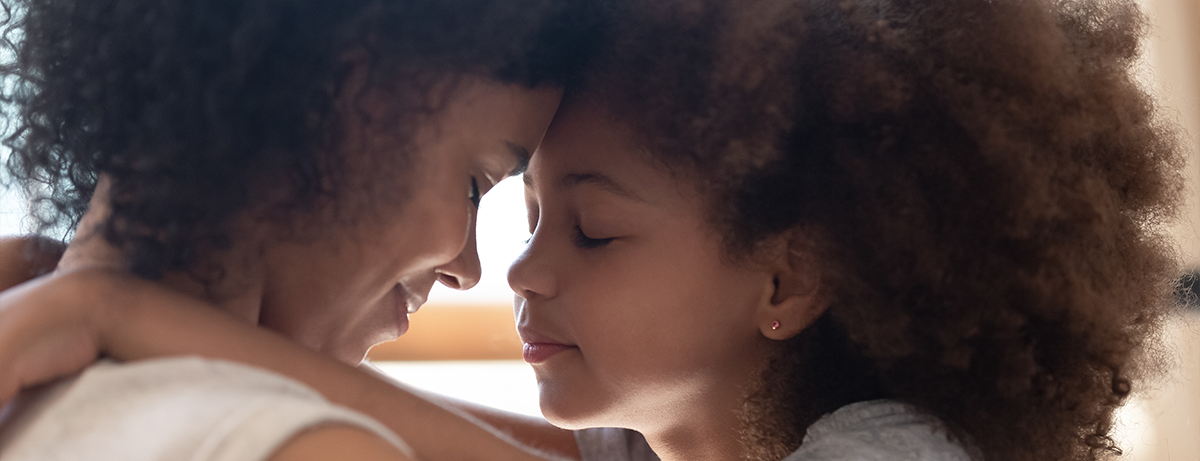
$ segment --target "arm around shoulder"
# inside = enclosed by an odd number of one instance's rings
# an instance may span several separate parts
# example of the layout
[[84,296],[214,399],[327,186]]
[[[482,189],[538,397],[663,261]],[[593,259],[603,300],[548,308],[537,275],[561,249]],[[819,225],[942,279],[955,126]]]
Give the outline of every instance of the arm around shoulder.
[[11,288],[34,278],[48,273],[54,270],[65,249],[65,245],[61,242],[34,235],[8,236],[0,237],[0,290]]
[[351,426],[335,425],[320,428],[302,433],[287,442],[269,458],[269,461],[322,461],[348,459],[367,461],[410,461],[414,460],[398,448],[375,434]]

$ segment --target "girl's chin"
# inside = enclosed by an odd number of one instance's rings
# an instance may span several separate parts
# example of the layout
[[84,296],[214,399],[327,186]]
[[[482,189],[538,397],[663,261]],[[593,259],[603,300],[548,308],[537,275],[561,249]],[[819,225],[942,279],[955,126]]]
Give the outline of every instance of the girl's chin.
[[560,413],[550,409],[547,409],[545,405],[541,405],[541,411],[545,419],[551,424],[556,427],[568,430],[578,430],[596,427],[610,427],[613,425],[597,424],[589,424],[587,420],[565,416]]
[[564,429],[575,430],[597,427],[613,427],[622,426],[616,421],[605,417],[607,404],[599,399],[586,397],[595,395],[588,392],[572,392],[568,390],[557,392],[552,386],[547,386],[543,383],[539,382],[540,391],[539,402],[540,409],[545,419],[553,425]]

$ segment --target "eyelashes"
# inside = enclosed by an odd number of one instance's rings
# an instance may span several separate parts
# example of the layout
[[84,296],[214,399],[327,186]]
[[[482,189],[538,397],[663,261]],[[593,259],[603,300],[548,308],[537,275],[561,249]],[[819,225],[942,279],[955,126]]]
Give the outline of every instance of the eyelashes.
[[576,226],[573,239],[576,246],[585,249],[593,249],[602,247],[612,242],[615,238],[592,238],[587,236],[580,227]]
[[480,205],[481,201],[481,195],[475,178],[471,176],[470,188],[468,194],[469,199],[476,209],[478,209]]
[[[573,238],[573,242],[577,247],[585,249],[593,249],[602,247],[612,242],[615,238],[592,238],[583,233],[582,229],[578,227],[575,227]],[[531,234],[529,238],[524,239],[524,244],[529,245],[534,237]]]
[[[587,235],[577,223],[572,229],[570,239],[575,246],[582,249],[594,249],[603,247],[615,240],[615,237],[605,238],[594,238]],[[529,236],[522,241],[526,245],[531,244],[538,226],[538,214],[535,209],[531,208]]]

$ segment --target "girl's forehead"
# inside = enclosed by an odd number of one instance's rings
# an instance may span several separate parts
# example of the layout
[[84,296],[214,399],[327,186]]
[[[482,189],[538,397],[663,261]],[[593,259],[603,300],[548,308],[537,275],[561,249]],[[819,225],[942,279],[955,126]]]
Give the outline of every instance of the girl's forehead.
[[612,117],[598,105],[567,104],[563,106],[556,116],[524,177],[525,183],[534,194],[566,193],[577,190],[594,190],[636,203],[691,209],[698,200],[693,181],[673,174],[653,159],[653,155],[635,142],[631,129]]

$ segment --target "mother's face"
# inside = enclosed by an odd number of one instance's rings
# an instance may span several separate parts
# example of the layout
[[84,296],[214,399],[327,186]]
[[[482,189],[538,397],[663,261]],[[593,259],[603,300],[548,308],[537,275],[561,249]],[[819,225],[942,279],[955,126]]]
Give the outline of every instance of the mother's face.
[[[454,88],[432,116],[418,126],[405,161],[394,161],[405,147],[384,133],[365,136],[360,155],[348,155],[349,183],[364,182],[363,187],[353,187],[369,197],[338,197],[339,202],[373,204],[354,219],[308,240],[270,243],[262,253],[266,276],[260,323],[300,343],[349,363],[359,363],[371,345],[398,337],[408,329],[407,314],[422,305],[435,280],[454,288],[467,289],[476,283],[480,274],[474,231],[478,199],[501,180],[522,170],[539,144],[562,95],[559,89],[534,89],[482,80],[469,80]],[[368,120],[387,120],[382,96],[368,91],[360,96],[361,113],[347,118],[350,134]],[[381,197],[388,189],[405,191],[397,204]]]

